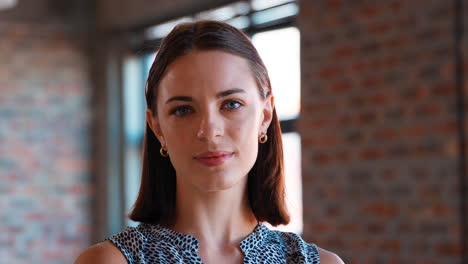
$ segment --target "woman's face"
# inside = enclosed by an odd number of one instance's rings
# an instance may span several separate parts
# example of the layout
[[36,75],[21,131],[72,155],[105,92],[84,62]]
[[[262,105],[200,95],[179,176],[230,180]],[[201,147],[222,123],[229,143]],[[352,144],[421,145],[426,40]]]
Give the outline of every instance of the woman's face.
[[157,101],[157,116],[147,110],[147,121],[163,146],[167,147],[170,159],[176,171],[177,180],[196,188],[201,191],[215,191],[229,188],[246,179],[248,173],[255,163],[258,151],[258,138],[262,132],[266,132],[272,118],[273,100],[272,96],[262,99],[247,61],[241,57],[225,52],[217,50],[213,51],[194,51],[175,60],[168,68],[159,86]]

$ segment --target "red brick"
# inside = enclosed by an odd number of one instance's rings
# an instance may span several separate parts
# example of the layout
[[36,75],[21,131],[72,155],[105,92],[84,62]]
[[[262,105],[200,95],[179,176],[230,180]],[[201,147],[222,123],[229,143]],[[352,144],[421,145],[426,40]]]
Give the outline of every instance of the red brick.
[[398,174],[396,173],[394,169],[387,169],[383,171],[383,173],[382,178],[386,181],[392,181],[398,178]]
[[436,143],[420,143],[422,144],[417,144],[417,145],[413,147],[412,152],[413,155],[421,157],[426,156],[433,156],[442,152],[442,150],[441,152],[442,147]]
[[336,9],[340,8],[342,5],[342,1],[340,0],[330,0],[326,1],[327,8]]
[[439,133],[442,135],[456,135],[456,134],[458,127],[458,123],[457,125],[456,121],[448,120],[447,121],[439,122],[434,124],[432,129],[438,133]]
[[359,113],[359,123],[363,125],[375,123],[378,119],[378,117],[376,112],[361,112],[363,113]]
[[400,58],[398,56],[392,55],[384,59],[383,58],[382,64],[384,68],[389,69],[395,68],[395,66],[399,66],[400,62]]
[[395,130],[390,128],[382,128],[376,130],[373,135],[376,140],[380,142],[382,141],[386,141],[393,140],[397,138],[398,138],[399,133]]
[[400,252],[401,248],[401,244],[399,240],[393,239],[388,239],[390,240],[385,240],[380,244],[380,248],[383,252],[387,252],[393,254],[397,254]]
[[335,186],[331,186],[327,188],[323,191],[324,198],[330,200],[337,199],[340,193],[339,187]]
[[341,82],[336,82],[331,84],[330,86],[330,90],[334,93],[341,93],[348,92],[352,89],[352,85],[350,81],[339,81]]
[[343,46],[336,48],[333,52],[333,56],[338,59],[342,58],[346,58],[352,56],[357,51],[351,46]]
[[[339,232],[342,233],[356,233],[361,230],[361,225],[360,225],[356,223],[346,223],[339,226]],[[368,244],[366,243],[365,243],[366,245]],[[367,240],[366,242],[368,242]]]
[[319,153],[315,155],[314,156],[314,161],[315,161],[317,165],[322,166],[328,164],[330,161],[331,163],[331,157],[328,155],[324,153]]
[[351,161],[351,154],[348,152],[344,151],[341,151],[337,152],[335,156],[335,160],[342,162],[347,162]]
[[462,251],[460,244],[456,243],[451,243],[447,242],[447,243],[440,244],[436,246],[436,252],[441,255],[439,256],[448,257],[446,256],[453,257],[460,256]]
[[369,19],[378,16],[380,13],[380,9],[375,6],[368,6],[359,10],[356,14],[354,18],[361,19]]
[[380,234],[385,232],[386,230],[386,225],[384,223],[378,222],[374,222],[367,224],[367,232],[373,234]]
[[407,97],[411,100],[421,100],[427,98],[429,95],[428,90],[426,87],[422,87],[418,86],[419,87],[412,87],[405,91],[405,97]]
[[318,222],[311,225],[312,229],[310,229],[314,232],[328,232],[332,231],[332,227],[331,223],[330,223],[326,221],[321,221],[323,222]]
[[411,126],[403,128],[400,130],[400,134],[405,137],[419,137],[426,133],[427,131],[431,131],[426,126],[422,125],[411,125]]
[[390,50],[401,49],[407,47],[412,43],[409,37],[404,35],[399,35],[397,36],[383,41],[383,44],[382,44],[385,49]]
[[330,135],[332,134],[328,135],[323,135],[312,137],[306,137],[303,139],[303,143],[317,147],[325,147],[334,146],[338,145],[341,141],[336,135]]
[[336,77],[343,75],[344,71],[343,67],[335,65],[333,66],[327,66],[320,69],[319,75],[320,79],[326,80],[335,78]]
[[368,63],[360,61],[358,62],[352,62],[351,66],[351,70],[358,73],[362,73],[368,69],[369,68]]
[[390,101],[390,97],[388,95],[380,94],[378,95],[373,95],[368,97],[366,101],[367,101],[368,104],[373,105],[377,105],[381,106]]
[[442,108],[440,104],[436,104],[435,103],[431,104],[425,104],[418,107],[417,112],[418,116],[426,116],[433,117],[441,114],[442,112]]
[[378,23],[373,23],[368,26],[368,33],[374,35],[378,35],[382,34],[387,33],[391,30],[392,26],[390,23],[384,23],[376,24]]
[[454,62],[450,61],[443,64],[440,69],[440,73],[442,77],[449,78],[453,78],[455,73],[455,67]]
[[432,92],[434,96],[450,96],[454,94],[455,92],[455,88],[454,84],[450,83],[439,83],[441,84],[437,84],[432,87]]
[[370,77],[365,79],[361,82],[361,86],[366,89],[377,89],[382,83],[382,79],[381,79],[377,77]]
[[383,154],[382,150],[374,149],[365,149],[360,152],[360,157],[364,160],[375,160],[381,158]]
[[317,130],[322,128],[331,126],[333,123],[333,121],[332,120],[324,119],[315,119],[313,120],[309,120],[303,125],[304,129]]
[[442,262],[435,260],[431,258],[422,258],[424,259],[415,260],[415,264],[442,264]]
[[363,206],[362,209],[363,213],[370,216],[390,217],[394,217],[398,215],[399,211],[397,206],[393,204],[382,202],[372,202],[374,203],[369,203]]
[[311,103],[307,104],[302,107],[302,112],[308,114],[314,114],[317,112],[328,112],[336,108],[336,104],[334,103],[330,103],[324,102],[326,103]]
[[403,3],[400,1],[391,1],[393,2],[389,2],[389,5],[392,11],[396,12],[400,11],[403,7]]
[[455,159],[459,153],[459,142],[457,138],[452,138],[447,142],[445,143],[443,148],[445,153],[450,157],[454,157]]
[[437,203],[432,206],[433,215],[436,217],[448,217],[450,212],[448,208],[444,205],[440,203]]

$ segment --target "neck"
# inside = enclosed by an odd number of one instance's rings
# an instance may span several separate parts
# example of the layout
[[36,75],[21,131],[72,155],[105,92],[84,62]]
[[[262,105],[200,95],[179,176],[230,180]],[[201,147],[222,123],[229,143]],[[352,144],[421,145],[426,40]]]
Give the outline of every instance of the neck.
[[198,239],[200,243],[210,248],[229,247],[238,247],[241,241],[250,234],[258,223],[249,205],[247,191],[247,176],[245,180],[228,189],[208,192],[201,191],[193,187],[178,181],[176,197],[176,218],[175,223],[170,227],[175,231],[192,235]]

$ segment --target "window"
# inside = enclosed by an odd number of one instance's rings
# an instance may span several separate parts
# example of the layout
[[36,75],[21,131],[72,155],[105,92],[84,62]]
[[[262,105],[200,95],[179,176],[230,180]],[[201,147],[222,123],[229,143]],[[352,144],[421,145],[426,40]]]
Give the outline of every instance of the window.
[[[156,43],[179,23],[201,19],[211,19],[222,20],[245,31],[252,39],[266,65],[271,79],[276,109],[282,126],[285,161],[286,191],[287,204],[291,214],[291,223],[286,226],[277,227],[277,229],[301,233],[302,227],[301,143],[300,136],[295,130],[295,120],[299,117],[300,105],[300,84],[299,31],[293,24],[294,18],[298,10],[296,1],[278,0],[253,0],[249,2],[244,1],[231,4],[194,15],[173,20],[150,28],[145,31],[146,41]],[[154,58],[154,53],[129,57],[124,64],[124,119],[125,143],[124,164],[125,216],[129,212],[137,196],[141,173],[141,149],[144,132],[146,103],[144,98],[143,89],[147,75]],[[128,225],[136,225],[131,220],[127,220]]]
[[291,216],[291,222],[286,226],[277,228],[281,230],[301,233],[303,225],[302,207],[301,153],[300,135],[292,129],[283,127],[284,121],[290,121],[298,118],[300,109],[300,43],[299,30],[295,27],[287,27],[279,29],[261,32],[253,35],[252,40],[264,62],[268,70],[272,86],[273,94],[275,97],[275,106],[280,122],[282,122],[285,171],[286,183],[286,200]]
[[253,35],[252,40],[264,62],[268,70],[270,77],[275,97],[275,103],[277,112],[280,120],[297,119],[300,109],[300,76],[299,33],[298,29],[294,27],[285,28],[258,33]]

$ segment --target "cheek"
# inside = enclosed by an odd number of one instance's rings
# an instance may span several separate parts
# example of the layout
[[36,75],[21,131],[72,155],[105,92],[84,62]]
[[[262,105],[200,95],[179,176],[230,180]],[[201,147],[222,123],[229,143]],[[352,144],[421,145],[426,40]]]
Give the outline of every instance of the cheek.
[[178,123],[168,124],[166,131],[165,131],[167,146],[169,149],[173,149],[175,151],[181,148],[185,149],[188,143],[193,143],[194,139],[193,136],[193,132],[191,126],[189,122],[183,123]]
[[250,155],[256,157],[258,149],[258,137],[259,125],[257,121],[257,113],[253,112],[251,114],[241,118],[232,123],[233,124],[229,130],[230,132],[230,138],[232,138],[240,152],[246,159],[251,159]]
[[252,143],[253,141],[257,141],[258,134],[260,127],[261,110],[257,107],[252,107],[242,115],[237,118],[240,118],[234,122],[238,124],[238,133],[242,135],[242,139],[247,142]]
[[191,154],[192,152],[191,145],[194,141],[193,137],[190,137],[186,127],[184,128],[171,128],[168,132],[166,138],[167,146],[169,153],[169,157],[168,157],[176,170],[179,169],[186,170],[184,169],[188,167],[187,160],[191,159]]
[[234,124],[234,125],[230,131],[233,138],[234,138],[241,143],[251,143],[256,137],[258,129],[258,125],[256,125],[253,121],[246,122],[246,120],[241,121],[243,122],[238,122]]
[[235,132],[237,136],[235,140],[236,147],[238,151],[238,162],[236,166],[238,170],[242,175],[246,175],[250,170],[253,166],[256,160],[258,153],[258,146],[257,133],[258,129],[254,122],[245,122],[242,126],[238,126],[238,128]]

